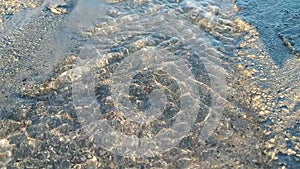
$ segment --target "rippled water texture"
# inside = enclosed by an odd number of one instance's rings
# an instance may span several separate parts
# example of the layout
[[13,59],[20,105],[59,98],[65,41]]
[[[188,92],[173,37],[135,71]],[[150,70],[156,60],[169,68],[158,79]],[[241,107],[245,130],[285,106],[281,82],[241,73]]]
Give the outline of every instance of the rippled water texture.
[[228,0],[133,0],[50,0],[44,1],[4,2],[0,4],[2,19],[0,30],[0,85],[0,166],[10,168],[192,168],[298,168],[300,159],[299,130],[300,97],[299,72],[299,17],[298,3],[291,1],[273,1],[239,0],[235,2]]

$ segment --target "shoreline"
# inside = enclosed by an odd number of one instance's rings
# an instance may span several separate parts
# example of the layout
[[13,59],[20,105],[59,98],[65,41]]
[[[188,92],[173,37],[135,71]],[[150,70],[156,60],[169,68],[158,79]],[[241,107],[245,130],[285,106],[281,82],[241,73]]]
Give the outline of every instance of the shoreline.
[[[297,83],[299,69],[299,62],[292,57],[283,67],[278,66],[265,50],[266,46],[261,42],[260,33],[251,25],[243,20],[237,20],[233,22],[235,27],[246,33],[237,47],[233,61],[234,65],[230,68],[228,76],[230,89],[230,94],[235,105],[226,105],[226,113],[214,135],[204,147],[199,147],[203,152],[201,158],[207,156],[213,159],[190,159],[192,166],[204,166],[208,167],[216,165],[220,168],[213,160],[224,160],[224,166],[229,165],[244,167],[252,167],[256,165],[264,165],[260,167],[267,167],[271,165],[291,167],[296,164],[292,161],[299,159],[300,147],[297,143],[299,137],[295,137],[298,122],[300,97],[296,97],[300,87]],[[27,32],[24,39],[15,39],[11,42],[1,41],[4,47],[1,51],[1,63],[0,84],[5,87],[1,89],[0,98],[1,105],[0,110],[5,112],[0,121],[2,125],[15,126],[9,139],[5,138],[1,140],[1,148],[17,152],[23,149],[15,149],[14,145],[22,145],[16,139],[25,140],[24,146],[43,145],[43,139],[50,137],[51,142],[49,146],[53,146],[57,139],[63,147],[71,145],[78,148],[78,141],[84,142],[84,148],[91,150],[77,158],[78,150],[64,150],[69,153],[66,159],[62,159],[65,163],[65,167],[69,164],[67,160],[73,159],[72,163],[81,166],[106,166],[114,167],[118,165],[112,160],[106,160],[114,155],[89,145],[91,141],[83,137],[82,132],[76,132],[77,123],[75,115],[71,113],[73,108],[69,97],[70,89],[66,86],[50,88],[51,82],[75,64],[72,56],[76,55],[86,37],[75,36],[73,41],[67,42],[62,46],[55,42],[57,37],[71,38],[75,35],[64,32],[60,33],[55,32],[63,25],[64,14],[60,15],[49,14],[45,22],[40,22],[42,17],[32,26],[26,27],[34,29],[40,28],[48,24],[49,30],[45,30],[45,38],[38,41],[33,36],[32,41],[26,38],[31,36],[33,32]],[[39,125],[48,130],[42,123],[43,118],[58,124],[58,129],[53,128],[44,134],[39,131]],[[50,57],[45,51],[51,51],[52,47],[46,50],[48,44],[56,46],[57,52]],[[286,137],[295,147],[286,148]],[[60,118],[64,119],[70,126],[60,125]],[[41,118],[41,122],[37,121],[38,126],[33,125],[35,117]],[[5,128],[0,133],[3,137],[9,135]],[[243,151],[228,155],[227,151]],[[14,156],[0,151],[0,155],[8,156]],[[244,161],[239,158],[240,154],[245,154]],[[288,86],[292,86],[290,90],[280,90]],[[287,155],[288,161],[282,158],[282,154]],[[234,160],[225,162],[231,155]],[[8,108],[3,108],[1,104],[8,104]],[[209,146],[216,146],[216,150],[211,150]],[[30,164],[30,156],[28,161],[21,165]],[[26,89],[28,94],[20,95]],[[51,119],[53,115],[47,116],[53,112],[55,119]],[[64,48],[72,49],[65,53]],[[277,101],[279,96],[285,99]],[[249,145],[258,143],[258,147]],[[225,154],[213,154],[219,151]],[[53,97],[53,102],[46,100]],[[232,144],[238,147],[229,148]],[[81,158],[85,158],[84,162],[80,162]],[[267,161],[268,157],[275,161]],[[29,1],[28,6],[34,7]],[[14,50],[8,51],[4,50],[9,48]],[[18,52],[12,55],[8,52]],[[228,136],[226,132],[234,133]],[[139,163],[134,160],[129,163]],[[59,151],[60,144],[55,150]],[[290,80],[283,80],[288,76]],[[26,133],[22,132],[25,126]],[[104,153],[105,157],[99,159]],[[290,121],[290,117],[296,120]],[[263,126],[255,126],[260,123]],[[249,162],[247,158],[254,160]],[[42,161],[39,165],[45,165]],[[213,36],[218,34],[214,31]],[[277,134],[271,133],[275,130]],[[98,150],[104,152],[99,154]],[[90,34],[86,35],[89,39]],[[24,43],[25,39],[28,43]],[[30,54],[34,54],[33,58]]]

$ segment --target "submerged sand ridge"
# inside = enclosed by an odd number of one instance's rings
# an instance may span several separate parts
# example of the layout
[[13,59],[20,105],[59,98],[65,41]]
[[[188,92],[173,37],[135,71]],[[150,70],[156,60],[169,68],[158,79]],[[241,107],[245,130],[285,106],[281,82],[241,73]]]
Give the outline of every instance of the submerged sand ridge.
[[[72,7],[73,2],[52,7],[66,8],[69,12],[58,13],[50,7],[41,8],[41,13],[35,16],[19,31],[13,31],[8,39],[3,39],[4,44],[15,38],[2,49],[3,68],[10,68],[2,73],[2,81],[7,99],[3,99],[1,122],[4,126],[15,125],[10,133],[3,131],[2,149],[10,153],[3,154],[3,166],[51,166],[60,168],[65,167],[133,167],[182,168],[222,168],[226,167],[265,168],[273,162],[269,158],[277,161],[273,165],[284,165],[290,167],[296,164],[293,160],[297,159],[297,100],[293,99],[299,89],[297,82],[297,60],[290,60],[284,69],[278,67],[264,50],[265,46],[259,39],[259,34],[254,27],[234,16],[237,6],[229,2],[207,1],[183,1],[177,2],[157,1],[149,2],[145,1],[135,2],[128,1],[108,2],[91,0],[86,4],[78,0],[79,6]],[[176,64],[186,64],[175,69],[174,72],[180,73],[183,67],[190,66],[192,80],[198,85],[199,99],[198,115],[190,129],[191,132],[184,134],[178,144],[169,150],[161,152],[155,151],[146,153],[156,156],[145,158],[132,158],[118,153],[100,145],[106,142],[96,140],[103,137],[97,125],[83,125],[82,113],[88,113],[89,120],[107,120],[116,131],[146,139],[152,138],[165,128],[171,128],[176,117],[185,117],[180,115],[183,103],[180,99],[186,96],[179,92],[190,90],[180,77],[174,78],[168,69],[164,70],[161,63],[149,58],[153,66],[136,72],[132,77],[124,74],[126,67],[134,72],[139,64],[135,60],[144,55],[155,56],[153,49],[161,56],[165,53],[166,57],[158,57],[158,59],[182,56],[185,60]],[[142,112],[162,109],[151,108],[153,102],[150,97],[162,98],[167,105],[162,116],[148,124],[142,124],[126,119],[123,112],[115,109],[118,105],[114,98],[120,94],[130,98],[128,103],[119,101],[120,105],[131,104]],[[95,90],[87,84],[87,92],[82,95],[85,99],[74,101],[74,84],[81,89],[84,81],[72,81],[80,73],[94,73],[96,79]],[[212,86],[220,70],[227,81],[227,96],[220,95],[220,90]],[[201,142],[199,138],[209,119],[217,119],[217,126],[211,125],[215,130],[206,130],[210,137]],[[223,111],[222,116],[215,118],[207,118],[213,114],[208,108],[217,103],[222,103]],[[88,92],[94,92],[98,107],[91,111],[91,104],[83,102],[89,98]],[[91,15],[82,15],[94,3],[105,10],[100,13],[95,12],[97,8],[87,12]],[[128,82],[129,91],[123,90],[123,86],[116,84],[116,78]],[[286,149],[285,141],[295,146]],[[165,98],[159,93],[154,92],[164,90]],[[29,73],[23,72],[31,65]],[[27,43],[37,39],[42,39],[34,43]],[[74,74],[72,67],[80,71]],[[172,64],[172,59],[163,61]],[[80,17],[85,17],[84,21],[80,23]],[[289,81],[283,80],[286,76],[290,77]],[[114,146],[118,147],[120,142],[116,141]],[[36,38],[28,39],[34,33]],[[9,59],[18,57],[20,61]],[[283,99],[279,100],[278,91]],[[287,161],[283,156],[292,159]],[[47,30],[42,32],[45,25]],[[290,118],[296,119],[291,123]],[[88,106],[82,110],[81,106]],[[127,143],[123,142],[123,149]],[[110,93],[111,86],[114,92]],[[115,77],[117,71],[121,72]],[[46,66],[41,66],[44,61]],[[287,133],[285,137],[281,133]],[[31,50],[21,50],[26,48]],[[17,67],[20,71],[15,71]]]

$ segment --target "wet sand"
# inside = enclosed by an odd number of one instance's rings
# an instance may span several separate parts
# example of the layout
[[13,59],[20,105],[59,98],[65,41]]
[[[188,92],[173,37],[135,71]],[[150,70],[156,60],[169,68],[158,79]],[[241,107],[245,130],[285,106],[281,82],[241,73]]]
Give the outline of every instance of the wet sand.
[[[280,52],[274,54],[275,49],[270,48],[271,35],[266,36],[266,31],[256,22],[252,20],[256,15],[247,18],[247,11],[253,4],[246,4],[238,1],[237,5],[228,5],[232,12],[236,12],[239,17],[226,13],[221,10],[218,14],[214,13],[213,8],[205,7],[196,10],[184,9],[182,16],[193,16],[194,12],[198,12],[198,18],[188,17],[190,23],[200,29],[199,34],[203,33],[208,36],[215,48],[222,53],[221,58],[225,70],[228,89],[228,95],[224,104],[224,112],[216,128],[205,143],[198,143],[197,129],[203,127],[203,117],[199,117],[191,133],[184,138],[176,147],[158,156],[150,158],[129,158],[114,154],[94,144],[93,138],[81,130],[82,124],[76,112],[72,98],[72,86],[70,81],[64,78],[64,72],[68,72],[72,67],[76,66],[76,58],[82,57],[82,51],[90,44],[103,53],[117,42],[119,46],[128,49],[130,57],[139,44],[133,43],[135,38],[144,38],[143,34],[133,34],[134,39],[122,39],[120,34],[113,33],[114,28],[126,31],[121,33],[126,37],[126,32],[134,31],[134,24],[143,24],[147,18],[138,19],[131,24],[119,16],[129,9],[141,10],[150,9],[154,11],[161,9],[171,10],[177,3],[154,2],[154,6],[136,7],[134,3],[118,2],[109,10],[109,16],[103,17],[90,11],[90,16],[100,16],[94,20],[104,20],[108,18],[115,18],[121,22],[107,22],[107,25],[86,27],[86,25],[94,25],[93,20],[87,20],[81,24],[77,25],[78,18],[86,16],[81,13],[84,8],[75,8],[79,13],[77,20],[71,17],[74,3],[59,1],[50,3],[38,8],[43,2],[29,2],[19,3],[10,1],[2,4],[1,13],[3,20],[9,20],[10,15],[15,14],[28,7],[37,10],[26,13],[32,17],[28,21],[17,18],[22,23],[21,30],[17,25],[13,31],[5,29],[1,33],[0,63],[1,67],[0,78],[1,87],[0,100],[0,166],[11,168],[22,168],[26,167],[41,168],[165,168],[298,168],[300,148],[299,141],[299,105],[300,101],[299,92],[299,60],[297,60],[297,45],[289,40],[276,47]],[[100,70],[108,73],[100,73],[101,77],[109,76],[114,67],[115,59],[120,56],[114,56],[104,66],[100,66]],[[159,44],[167,44],[172,48],[180,48],[171,44],[167,36],[157,40]],[[290,28],[284,27],[277,31],[284,35],[279,40],[291,33]],[[155,22],[161,30],[169,30],[170,34],[175,36],[171,28],[165,27]],[[153,128],[144,128],[143,137],[151,133]],[[120,125],[123,131],[132,134],[129,127]],[[127,122],[114,114],[117,123]],[[208,14],[217,15],[214,21],[208,19]],[[118,54],[127,57],[126,52],[116,50]],[[118,3],[123,3],[128,6],[124,10]],[[94,55],[93,51],[88,48],[87,55]],[[281,60],[280,54],[289,53]],[[97,41],[105,36],[107,40]],[[214,6],[213,2],[208,1],[210,5]],[[286,44],[290,42],[294,48]],[[146,48],[151,45],[146,45],[141,48]],[[227,8],[221,5],[220,9]],[[208,57],[215,54],[211,52]],[[104,82],[110,85],[109,81]],[[272,22],[262,22],[268,24]],[[202,110],[207,113],[207,109]]]

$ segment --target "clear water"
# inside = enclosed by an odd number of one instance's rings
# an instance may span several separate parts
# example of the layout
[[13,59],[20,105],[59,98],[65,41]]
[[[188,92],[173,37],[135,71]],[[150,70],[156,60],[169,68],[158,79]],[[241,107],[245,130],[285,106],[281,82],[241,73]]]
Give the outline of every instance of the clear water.
[[[292,26],[296,22],[297,4],[277,2],[275,8],[269,8],[274,1],[239,1],[235,3],[228,0],[136,1],[85,0],[69,1],[45,1],[40,7],[31,10],[27,9],[13,16],[3,23],[1,31],[1,74],[0,123],[2,127],[0,131],[0,165],[9,168],[74,168],[78,167],[91,168],[265,168],[286,166],[288,168],[297,168],[299,157],[298,135],[299,113],[299,63],[296,58],[298,50],[297,41],[297,28]],[[280,18],[274,22],[271,15],[262,15],[260,10]],[[280,11],[290,9],[292,16]],[[284,21],[283,16],[294,19]],[[54,11],[67,11],[60,14]]]

